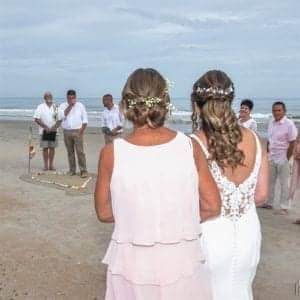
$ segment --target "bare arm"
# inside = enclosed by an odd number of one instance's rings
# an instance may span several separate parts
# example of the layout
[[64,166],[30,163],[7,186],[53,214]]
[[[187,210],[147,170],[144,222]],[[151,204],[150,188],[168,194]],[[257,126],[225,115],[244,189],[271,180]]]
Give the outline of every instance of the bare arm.
[[266,202],[268,196],[269,188],[269,173],[268,156],[266,146],[263,141],[259,141],[261,142],[262,154],[262,160],[260,170],[259,170],[257,183],[254,197],[256,205],[259,206]]
[[83,134],[87,126],[87,123],[83,123],[81,129],[80,127],[79,134],[82,135]]
[[117,135],[118,131],[122,129],[122,126],[118,125],[120,126],[115,127],[117,128],[112,129],[111,133],[112,131],[112,135]]
[[296,140],[295,142],[295,140],[290,142],[289,143],[289,147],[287,151],[287,159],[290,160],[290,159],[293,154],[293,152]]
[[81,108],[82,106],[81,110],[82,108],[82,127],[80,129],[79,133],[81,136],[84,132],[87,126],[88,122],[88,118],[86,110],[84,106],[82,104]]
[[200,209],[200,213],[201,221],[204,221],[212,217],[218,216],[220,214],[221,206],[221,200],[219,190],[208,167],[207,160],[198,143],[192,139],[194,152],[194,156],[199,178],[199,187]]
[[38,118],[35,118],[35,122],[41,127],[47,131],[50,131],[50,128],[42,122],[42,120]]
[[59,128],[62,122],[62,120],[58,120],[52,128],[53,129],[55,130]]
[[114,222],[111,200],[110,187],[110,183],[112,174],[113,166],[113,144],[110,144],[104,147],[100,153],[98,167],[98,175],[95,190],[94,197],[95,207],[96,213],[98,218],[101,222],[110,223]]

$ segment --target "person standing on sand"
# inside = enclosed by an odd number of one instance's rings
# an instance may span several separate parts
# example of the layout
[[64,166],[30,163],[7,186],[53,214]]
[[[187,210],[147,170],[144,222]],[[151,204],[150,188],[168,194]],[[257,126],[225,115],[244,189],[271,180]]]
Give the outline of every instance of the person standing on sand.
[[120,112],[118,106],[113,103],[113,98],[111,94],[107,94],[103,96],[103,100],[104,110],[102,114],[102,123],[101,125],[102,131],[104,135],[105,140],[105,144],[111,143],[115,139],[122,136],[123,130],[123,117]]
[[215,183],[209,171],[207,162],[199,146],[183,133],[173,131],[163,126],[169,109],[170,98],[166,81],[155,69],[138,69],[129,76],[122,93],[122,104],[126,118],[134,124],[133,132],[125,138],[117,139],[105,146],[100,153],[95,194],[95,209],[100,222],[115,222],[114,231],[103,262],[108,265],[105,300],[154,300],[158,299],[169,300],[211,300],[210,278],[206,268],[206,263],[200,246],[201,234],[200,219],[204,221],[219,214],[220,210],[220,196]]
[[[292,170],[289,187],[289,199],[294,200],[296,191],[300,189],[300,130],[298,127],[298,134],[297,138],[295,142],[293,153],[293,161]],[[300,225],[300,219],[296,219],[294,223]]]
[[251,113],[254,105],[252,100],[248,99],[245,99],[241,102],[240,107],[240,108],[238,120],[238,124],[244,127],[252,130],[256,132],[257,132],[257,124],[255,120],[251,117]]
[[273,213],[283,215],[287,215],[290,208],[290,204],[288,187],[288,183],[290,175],[290,170],[289,161],[293,153],[294,144],[297,137],[297,129],[293,121],[286,117],[286,107],[284,102],[278,101],[273,103],[272,108],[273,120],[269,123],[268,130],[268,139],[269,137],[268,146],[269,156],[270,178],[270,192],[269,199],[266,205],[262,206],[262,208],[272,209],[274,205],[274,197],[277,178],[279,179],[281,191],[280,190],[279,209]]
[[58,107],[54,104],[53,99],[51,92],[45,92],[44,97],[44,103],[40,104],[36,109],[33,116],[35,121],[39,126],[40,146],[43,150],[44,171],[50,170],[54,171],[55,169],[53,163],[55,155],[55,149],[58,145],[57,136],[57,129],[60,125]]
[[[268,165],[267,152],[264,145],[255,132],[238,125],[237,119],[232,107],[235,89],[233,83],[227,74],[219,70],[210,70],[203,75],[194,83],[191,95],[193,114],[198,113],[201,119],[201,129],[194,132],[191,136],[201,147],[209,164],[209,168],[218,186],[221,196],[221,215],[202,224],[202,236],[200,241],[207,257],[208,267],[211,274],[212,282],[213,300],[253,300],[252,284],[260,257],[261,235],[260,223],[257,214],[256,205],[266,202],[268,191]],[[195,117],[194,122],[199,118]]]
[[83,179],[87,177],[86,158],[84,151],[84,144],[83,135],[88,123],[88,119],[86,110],[84,106],[81,102],[77,102],[76,97],[76,91],[72,90],[67,90],[67,102],[61,104],[59,108],[61,116],[62,122],[62,127],[64,131],[64,140],[67,151],[69,164],[69,170],[68,174],[72,176],[76,174],[76,167],[75,150],[76,152],[79,166],[80,170],[80,175]]

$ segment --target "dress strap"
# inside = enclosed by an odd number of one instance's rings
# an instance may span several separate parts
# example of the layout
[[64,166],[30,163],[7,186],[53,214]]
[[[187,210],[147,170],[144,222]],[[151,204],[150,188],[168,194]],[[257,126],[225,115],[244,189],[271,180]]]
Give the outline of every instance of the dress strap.
[[209,158],[209,153],[207,149],[204,144],[197,135],[193,134],[192,134],[189,136],[198,142],[198,144],[199,144],[207,159]]

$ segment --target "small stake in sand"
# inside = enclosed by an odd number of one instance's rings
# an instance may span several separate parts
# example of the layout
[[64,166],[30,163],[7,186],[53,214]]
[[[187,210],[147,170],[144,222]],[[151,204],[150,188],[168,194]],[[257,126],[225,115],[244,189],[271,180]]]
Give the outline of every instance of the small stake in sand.
[[31,160],[34,156],[35,152],[35,148],[33,144],[32,143],[32,126],[29,127],[28,145],[28,174],[31,174]]

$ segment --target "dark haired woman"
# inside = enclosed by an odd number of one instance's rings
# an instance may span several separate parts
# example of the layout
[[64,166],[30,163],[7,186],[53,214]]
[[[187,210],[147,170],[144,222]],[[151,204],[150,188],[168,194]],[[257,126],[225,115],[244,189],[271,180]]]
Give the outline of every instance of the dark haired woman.
[[200,218],[204,220],[220,213],[220,196],[216,185],[209,171],[205,157],[199,146],[183,133],[173,131],[163,126],[169,107],[169,96],[166,81],[155,69],[138,69],[129,76],[122,93],[122,103],[126,118],[134,124],[134,132],[125,139],[118,139],[103,148],[100,155],[98,177],[95,194],[95,204],[98,217],[102,222],[115,222],[114,232],[104,260],[108,266],[106,300],[204,300],[211,299],[211,287],[207,272],[207,267],[200,245]]
[[244,127],[255,131],[256,133],[257,131],[257,122],[251,117],[251,113],[253,109],[254,105],[252,100],[248,99],[243,99],[240,104],[240,108],[238,120],[239,125],[243,126]]
[[[232,109],[232,103],[234,96],[234,86],[231,80],[224,72],[214,70],[206,73],[194,83],[191,98],[194,110],[193,118],[195,132],[192,136],[201,146],[209,163],[210,170],[220,190],[222,202],[221,215],[214,219],[204,222],[202,226],[203,236],[201,242],[208,260],[208,265],[211,272],[213,297],[214,300],[252,300],[252,285],[260,255],[261,234],[259,221],[256,211],[256,204],[261,204],[266,200],[268,191],[268,166],[266,149],[253,131],[239,126],[236,116]],[[201,130],[197,130],[198,121],[201,121]]]

